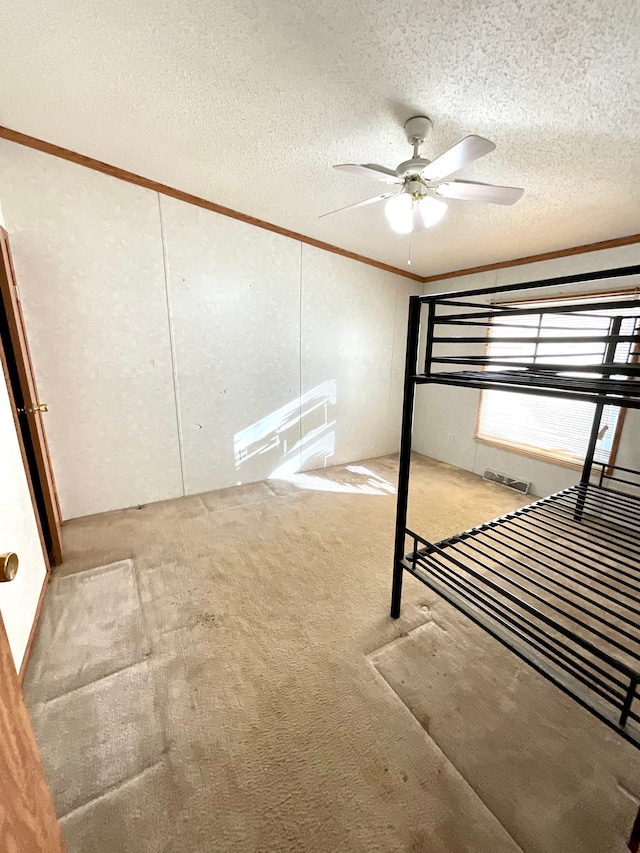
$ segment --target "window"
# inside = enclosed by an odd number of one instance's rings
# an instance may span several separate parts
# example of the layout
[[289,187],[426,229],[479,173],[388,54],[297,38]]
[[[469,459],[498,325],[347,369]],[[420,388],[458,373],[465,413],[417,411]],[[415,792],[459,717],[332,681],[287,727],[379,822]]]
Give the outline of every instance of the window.
[[[486,389],[481,395],[475,439],[554,461],[578,465],[584,460],[595,411],[594,403]],[[588,364],[604,360],[605,344],[571,343],[531,343],[525,339],[530,336],[547,337],[558,335],[569,337],[604,334],[608,332],[613,314],[629,314],[622,320],[621,335],[632,335],[640,330],[637,308],[634,312],[624,310],[561,315],[552,313],[501,317],[498,324],[492,326],[487,346],[489,355],[540,365],[559,361],[568,365]],[[604,407],[594,459],[601,462],[613,463],[624,412],[617,407],[608,405]],[[633,357],[634,347],[633,343],[617,343],[615,361],[624,362]],[[501,343],[501,338],[523,336],[523,343]],[[543,306],[545,302],[527,302],[527,307]],[[580,299],[572,298],[572,306]]]

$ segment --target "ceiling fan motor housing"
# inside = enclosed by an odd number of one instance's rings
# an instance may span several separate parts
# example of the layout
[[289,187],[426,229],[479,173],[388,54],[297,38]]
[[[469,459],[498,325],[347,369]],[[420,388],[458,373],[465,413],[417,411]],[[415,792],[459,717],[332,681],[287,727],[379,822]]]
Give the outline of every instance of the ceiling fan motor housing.
[[423,180],[417,179],[408,179],[403,190],[416,198],[421,198],[427,194],[427,188]]
[[425,140],[432,128],[432,122],[427,116],[415,116],[407,120],[404,126],[405,131],[408,142],[412,145],[420,144]]
[[397,167],[396,171],[399,178],[404,179],[412,175],[418,175],[425,167],[429,165],[431,161],[427,159],[419,157],[416,157],[402,163]]

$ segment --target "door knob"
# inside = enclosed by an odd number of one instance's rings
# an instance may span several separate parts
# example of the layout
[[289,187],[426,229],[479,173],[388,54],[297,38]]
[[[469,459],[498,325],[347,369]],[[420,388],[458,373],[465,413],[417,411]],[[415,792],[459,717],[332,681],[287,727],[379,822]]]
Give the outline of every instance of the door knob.
[[19,562],[17,554],[13,552],[8,552],[6,553],[0,554],[0,582],[6,582],[14,579],[18,570]]

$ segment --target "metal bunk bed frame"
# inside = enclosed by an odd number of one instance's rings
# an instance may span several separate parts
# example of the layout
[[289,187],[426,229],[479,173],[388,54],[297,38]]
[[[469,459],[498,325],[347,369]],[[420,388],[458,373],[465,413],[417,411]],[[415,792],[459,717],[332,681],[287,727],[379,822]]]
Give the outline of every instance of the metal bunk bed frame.
[[[467,301],[471,298],[640,276],[640,265],[530,282],[410,297],[398,484],[391,617],[399,618],[404,571],[411,574],[471,619],[631,743],[640,745],[640,472],[593,461],[604,405],[640,409],[640,381],[640,366],[637,362],[637,321],[630,334],[622,334],[623,316],[640,307],[640,293],[620,298],[571,301],[571,294],[544,307]],[[435,544],[406,528],[415,391],[423,383],[482,389],[498,389],[595,403],[595,412],[579,484]],[[436,347],[488,344],[488,331],[499,316],[553,315],[561,332],[568,317],[605,310],[610,321],[608,332],[595,335],[543,335],[539,327],[524,337],[500,337],[499,341],[539,344],[593,343],[599,348],[599,361],[580,365],[557,362],[513,361],[516,356],[474,355],[433,355]],[[481,336],[456,337],[448,331],[471,326],[479,328]],[[425,331],[424,371],[418,371],[421,324]],[[616,361],[616,348],[622,344],[628,350],[625,362]],[[591,482],[594,465],[601,466],[597,484]],[[406,550],[407,536],[413,545]]]

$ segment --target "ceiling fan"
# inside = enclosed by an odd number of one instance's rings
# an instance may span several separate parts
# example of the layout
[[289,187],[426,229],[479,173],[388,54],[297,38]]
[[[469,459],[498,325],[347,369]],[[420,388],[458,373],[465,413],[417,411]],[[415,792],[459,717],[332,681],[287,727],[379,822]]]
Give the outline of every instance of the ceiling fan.
[[431,162],[420,156],[420,148],[433,124],[427,116],[414,116],[405,123],[404,128],[408,142],[413,146],[413,158],[399,164],[395,170],[377,164],[340,164],[333,167],[338,170],[371,177],[397,187],[390,191],[322,215],[326,216],[386,200],[385,213],[391,227],[397,233],[404,234],[430,227],[438,223],[447,211],[447,206],[442,198],[506,205],[511,205],[520,199],[525,190],[519,188],[499,186],[455,179],[445,180],[469,164],[494,150],[496,144],[480,136],[470,134]]

